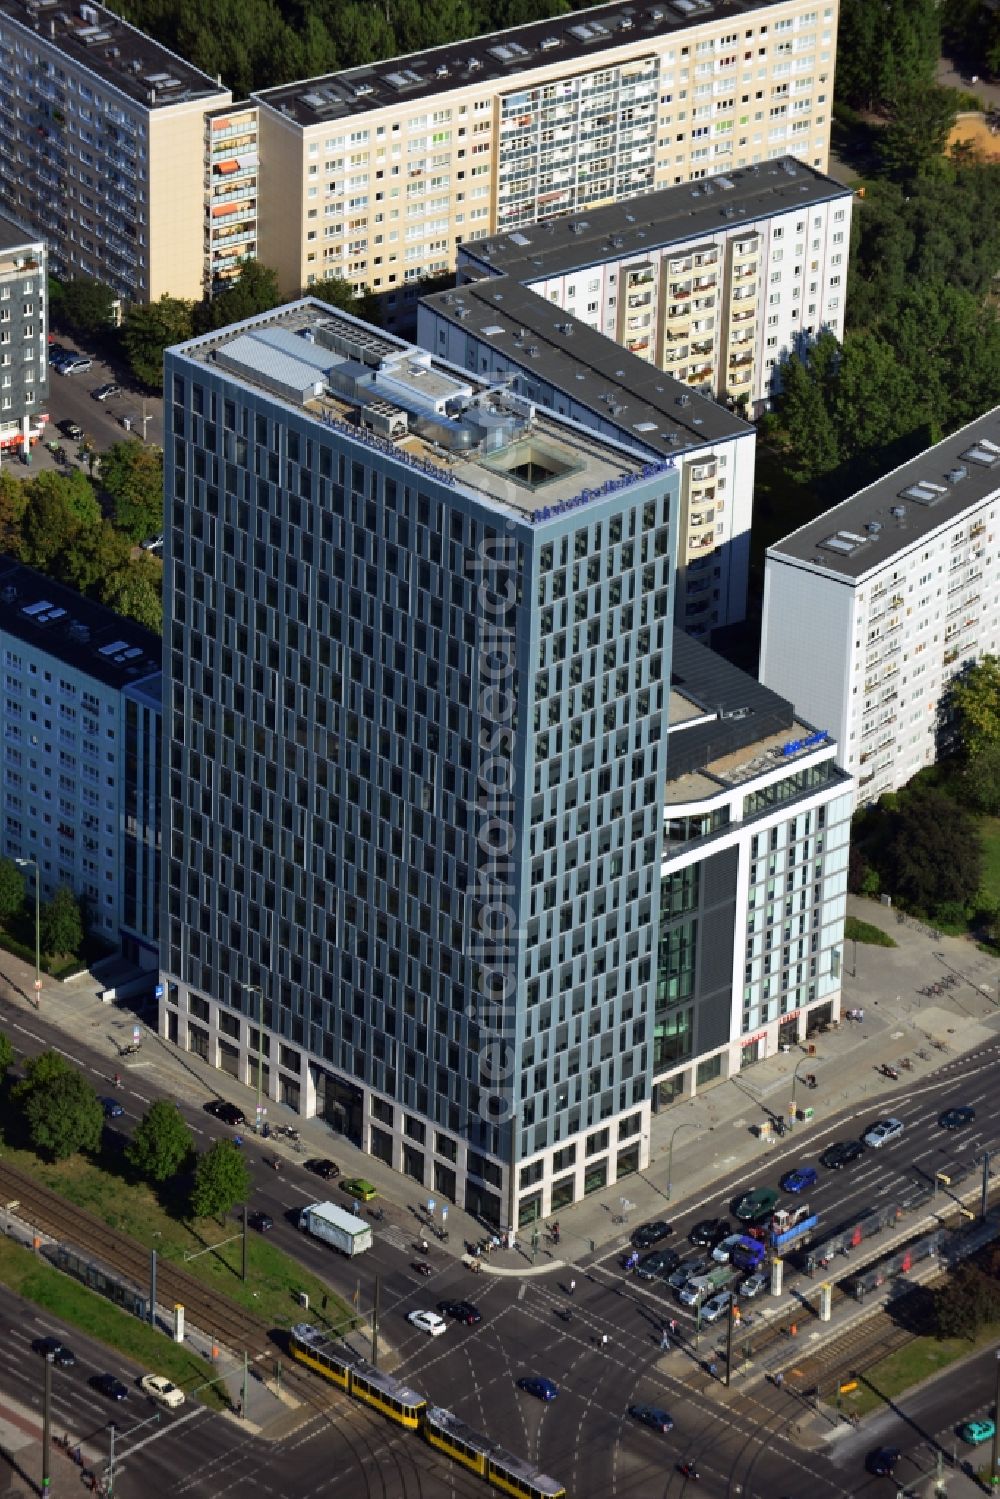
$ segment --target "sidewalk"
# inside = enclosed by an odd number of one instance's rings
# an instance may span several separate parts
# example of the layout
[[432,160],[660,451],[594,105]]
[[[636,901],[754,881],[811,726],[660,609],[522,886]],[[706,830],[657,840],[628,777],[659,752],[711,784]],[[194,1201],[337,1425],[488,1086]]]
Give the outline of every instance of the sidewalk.
[[[816,1072],[818,1088],[808,1091],[800,1077],[794,1086],[796,1103],[814,1108],[813,1129],[847,1108],[879,1110],[950,1059],[997,1044],[1000,1032],[997,998],[1000,964],[963,939],[934,936],[898,923],[895,911],[851,896],[848,912],[883,928],[899,946],[884,948],[846,942],[843,1008],[864,1008],[864,1024],[846,1022],[818,1038],[808,1071]],[[650,1216],[670,1216],[668,1204],[699,1197],[719,1176],[766,1159],[771,1146],[758,1138],[753,1128],[773,1114],[787,1115],[795,1070],[809,1054],[803,1046],[774,1056],[653,1117],[649,1169],[560,1212],[561,1246],[554,1248],[543,1230],[533,1262],[528,1232],[516,1251],[496,1250],[486,1265],[490,1273],[524,1274],[554,1271],[627,1239],[630,1227]],[[65,1051],[72,1057],[74,1036],[108,1058],[105,1073],[94,1080],[99,1089],[147,1103],[143,1079],[197,1106],[216,1096],[231,1100],[253,1117],[254,1091],[190,1052],[182,1052],[144,1026],[140,1053],[122,1059],[118,1048],[131,1040],[137,1016],[128,1006],[100,1002],[101,985],[88,973],[63,985],[44,978],[40,1013],[66,1033]],[[269,1104],[269,1123],[295,1125],[301,1133],[300,1156],[331,1155],[346,1175],[362,1175],[374,1183],[387,1216],[383,1232],[402,1247],[423,1234],[418,1216],[426,1207],[427,1191],[352,1145],[321,1119],[303,1120],[284,1105]],[[31,1033],[33,968],[11,955],[0,952],[0,993],[21,1011],[11,1037],[17,1046],[17,1025]],[[434,1252],[461,1255],[466,1243],[483,1239],[482,1225],[454,1204],[448,1204],[448,1244],[433,1243]],[[939,997],[923,998],[918,990],[952,972],[962,981]],[[913,1067],[893,1083],[875,1070],[882,1062],[895,1063],[909,1056]],[[270,1138],[264,1148],[291,1161],[298,1157],[289,1142]],[[625,1192],[631,1205],[628,1224],[615,1224]]]

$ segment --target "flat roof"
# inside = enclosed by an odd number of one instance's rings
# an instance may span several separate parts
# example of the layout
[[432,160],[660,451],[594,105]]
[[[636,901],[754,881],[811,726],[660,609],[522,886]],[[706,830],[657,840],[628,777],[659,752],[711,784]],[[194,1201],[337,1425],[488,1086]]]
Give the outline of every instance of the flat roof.
[[663,0],[653,4],[616,3],[572,11],[565,15],[351,69],[260,91],[254,97],[304,127],[333,122],[370,112],[534,71],[543,72],[570,61],[604,67],[616,49],[687,31],[707,23],[746,18],[758,11],[766,13],[784,0]]
[[145,108],[163,108],[193,99],[230,95],[223,85],[93,0],[79,0],[74,4],[59,0],[0,0],[0,14],[17,23],[71,59]]
[[1000,494],[1000,406],[995,407],[963,428],[793,532],[768,549],[766,557],[803,564],[854,582],[861,580],[942,527],[954,524],[971,508]]
[[434,357],[430,353],[311,297],[174,347],[170,353],[224,375],[340,432],[362,447],[373,447],[390,459],[534,522],[600,498],[623,484],[673,467],[672,459],[661,459],[638,439],[630,445],[594,431]]
[[501,234],[465,243],[459,248],[459,265],[471,261],[489,272],[508,274],[526,285],[612,260],[629,259],[656,251],[673,244],[725,233],[738,234],[739,229],[763,218],[853,196],[849,188],[788,154],[773,161],[643,194],[625,202],[544,220]]
[[22,223],[5,212],[0,212],[0,253],[25,248],[33,249],[40,245],[44,247],[46,242],[44,236],[32,231]]
[[754,432],[753,426],[728,409],[628,351],[613,340],[508,276],[465,285],[421,299],[426,306],[500,351],[508,359],[556,387],[605,422],[614,425],[624,440],[636,442],[665,457],[676,457],[684,452]]
[[0,627],[4,632],[113,688],[121,689],[162,670],[162,641],[158,635],[129,618],[54,581],[8,557],[0,556]]

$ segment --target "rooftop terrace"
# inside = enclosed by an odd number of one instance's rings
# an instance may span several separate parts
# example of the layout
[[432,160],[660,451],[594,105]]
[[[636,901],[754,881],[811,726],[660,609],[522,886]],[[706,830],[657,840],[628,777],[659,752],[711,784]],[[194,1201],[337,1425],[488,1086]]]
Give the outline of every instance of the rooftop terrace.
[[505,382],[491,385],[432,357],[428,352],[310,298],[176,347],[173,353],[219,371],[276,399],[409,468],[538,523],[673,466],[637,441],[630,446],[588,431],[513,393]]

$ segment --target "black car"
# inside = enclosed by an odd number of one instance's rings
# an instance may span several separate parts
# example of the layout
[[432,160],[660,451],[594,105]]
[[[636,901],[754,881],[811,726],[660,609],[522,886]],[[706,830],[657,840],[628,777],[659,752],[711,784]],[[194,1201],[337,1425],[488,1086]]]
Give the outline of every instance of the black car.
[[651,1279],[655,1277],[666,1277],[677,1268],[680,1262],[680,1255],[672,1249],[661,1249],[651,1252],[643,1257],[636,1268],[636,1272],[639,1277],[645,1279]]
[[724,1218],[710,1218],[696,1223],[689,1235],[690,1240],[693,1244],[703,1247],[713,1247],[732,1232],[731,1226],[728,1220]]
[[205,1111],[214,1117],[231,1126],[238,1127],[246,1125],[246,1118],[242,1111],[235,1105],[225,1100],[214,1099],[205,1104]]
[[669,1237],[673,1233],[672,1225],[659,1219],[639,1227],[631,1234],[631,1242],[634,1247],[641,1250],[651,1248],[665,1238]]
[[314,1174],[327,1181],[335,1180],[340,1174],[340,1169],[333,1161],[326,1158],[311,1158],[305,1162],[305,1168]]
[[864,1153],[865,1147],[859,1139],[837,1142],[828,1147],[820,1156],[820,1164],[829,1170],[838,1170],[858,1160]]
[[673,1420],[666,1411],[660,1408],[644,1405],[630,1405],[628,1409],[630,1416],[635,1420],[652,1428],[657,1431],[665,1433],[670,1432],[673,1427]]
[[869,1453],[866,1459],[866,1467],[868,1472],[875,1476],[891,1476],[901,1457],[901,1450],[891,1447],[885,1446],[876,1449]]
[[34,1340],[32,1344],[32,1350],[46,1357],[51,1356],[55,1364],[60,1367],[70,1367],[76,1364],[75,1354],[55,1336],[49,1335]]
[[247,1220],[249,1227],[259,1232],[264,1233],[271,1231],[274,1227],[273,1218],[269,1215],[263,1212],[254,1212],[249,1214]]
[[939,1126],[948,1130],[955,1130],[966,1126],[974,1121],[976,1117],[976,1110],[970,1106],[959,1106],[944,1111],[939,1117]]
[[83,439],[84,435],[84,429],[76,422],[69,419],[65,419],[57,424],[59,429],[66,437],[72,441],[79,441]]
[[91,1387],[108,1398],[116,1402],[121,1402],[128,1398],[128,1389],[124,1383],[116,1377],[109,1373],[92,1376],[90,1383]]
[[690,1280],[700,1275],[708,1273],[714,1266],[710,1259],[692,1258],[680,1262],[676,1268],[667,1276],[667,1284],[673,1289],[678,1291]]
[[441,1314],[470,1326],[480,1323],[482,1319],[479,1309],[472,1303],[466,1300],[444,1301],[438,1303],[438,1310]]

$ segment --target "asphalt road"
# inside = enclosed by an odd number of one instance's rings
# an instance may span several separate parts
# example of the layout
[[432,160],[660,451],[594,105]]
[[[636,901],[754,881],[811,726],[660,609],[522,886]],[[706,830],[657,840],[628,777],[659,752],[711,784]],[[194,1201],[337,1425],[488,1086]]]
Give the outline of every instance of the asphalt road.
[[[120,418],[125,415],[140,417],[143,411],[143,398],[129,387],[128,376],[95,359],[91,370],[85,373],[64,376],[51,366],[49,373],[49,397],[45,408],[50,416],[50,429],[65,420],[77,421],[98,451],[103,451],[114,443],[130,436],[121,425]],[[151,419],[147,424],[146,439],[150,444],[163,445],[163,403],[161,398],[146,396],[144,409]],[[100,402],[92,398],[92,391],[111,381],[122,385],[122,395]],[[93,357],[78,341],[59,338],[57,342],[82,354]],[[63,439],[67,452],[75,455],[77,448],[58,432],[47,430],[47,439]],[[142,421],[136,424],[134,435],[142,437]]]
[[[375,1249],[361,1261],[349,1262],[297,1232],[293,1224],[304,1201],[343,1196],[290,1161],[278,1174],[263,1164],[270,1147],[248,1140],[247,1157],[256,1162],[252,1208],[272,1214],[275,1239],[347,1297],[360,1279],[362,1304],[369,1303],[376,1272],[381,1278],[381,1328],[408,1383],[565,1483],[573,1499],[657,1499],[685,1492],[676,1462],[693,1456],[702,1472],[699,1493],[731,1494],[739,1483],[744,1499],[808,1492],[812,1499],[862,1492],[863,1457],[844,1468],[844,1447],[832,1456],[802,1452],[789,1434],[798,1409],[791,1397],[726,1407],[706,1396],[707,1378],[687,1340],[681,1350],[662,1357],[658,1341],[665,1318],[684,1315],[665,1286],[626,1276],[621,1265],[633,1224],[623,1228],[620,1245],[569,1270],[523,1279],[471,1275],[453,1257],[432,1246],[433,1277],[421,1278],[411,1269],[419,1228],[403,1210],[386,1205],[387,1225],[375,1225]],[[889,1201],[900,1184],[971,1156],[1000,1138],[1000,1095],[990,1088],[993,1053],[949,1062],[892,1099],[891,1112],[907,1124],[900,1141],[867,1154],[843,1172],[825,1172],[808,1199],[831,1229],[874,1202]],[[699,1200],[672,1203],[672,1244],[681,1248],[693,1222],[722,1213],[748,1186],[773,1184],[796,1163],[811,1161],[834,1139],[856,1137],[877,1115],[851,1117],[762,1149],[760,1170],[726,1178]],[[140,1072],[128,1073],[120,1090],[110,1086],[108,1057],[58,1033],[41,1017],[0,1005],[0,1018],[20,1050],[55,1042],[85,1068],[100,1093],[116,1092],[133,1125],[156,1093]],[[446,1335],[432,1340],[406,1323],[407,1312],[459,1296],[473,1298],[483,1314],[478,1327],[450,1323]],[[674,1419],[674,1431],[665,1436],[638,1426],[626,1415],[631,1401],[665,1406]],[[545,1374],[560,1385],[559,1397],[548,1406],[517,1390],[516,1378],[529,1373]],[[954,1135],[941,1131],[936,1120],[943,1107],[970,1102],[978,1109],[975,1125]],[[228,1132],[194,1102],[179,1101],[201,1144]],[[302,1439],[326,1445],[320,1417]],[[704,1361],[719,1336],[704,1330],[699,1357]],[[340,1419],[350,1431],[358,1417],[346,1410]],[[565,1288],[572,1275],[578,1286],[572,1299]]]
[[956,1428],[966,1420],[995,1417],[995,1384],[998,1353],[994,1346],[963,1362],[959,1371],[952,1367],[865,1423],[863,1430],[847,1431],[831,1450],[831,1460],[838,1469],[857,1477],[857,1492],[868,1496],[886,1492],[886,1480],[857,1476],[863,1474],[866,1454],[881,1446],[895,1447],[902,1455],[896,1473],[901,1488],[912,1484],[917,1477],[936,1471],[940,1454],[945,1472],[970,1463],[974,1468],[988,1465],[991,1458],[992,1442],[973,1447],[959,1439]]

